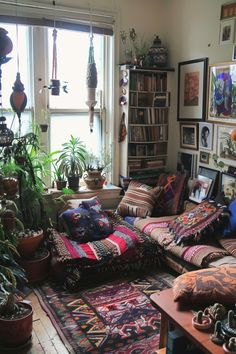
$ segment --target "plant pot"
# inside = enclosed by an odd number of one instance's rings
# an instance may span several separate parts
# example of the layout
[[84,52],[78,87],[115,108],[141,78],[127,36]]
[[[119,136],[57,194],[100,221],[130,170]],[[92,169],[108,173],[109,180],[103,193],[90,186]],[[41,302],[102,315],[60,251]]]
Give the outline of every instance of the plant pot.
[[225,343],[224,342],[223,347],[224,353],[229,354],[236,354],[236,351],[232,351],[227,348],[227,344]]
[[21,266],[25,269],[27,278],[30,283],[39,282],[45,279],[47,276],[49,272],[50,260],[50,253],[49,251],[45,249],[45,252],[41,256],[30,259],[21,259],[18,261]]
[[68,181],[68,187],[74,191],[78,191],[79,187],[79,181],[80,177],[78,176],[69,176],[67,177]]
[[8,345],[12,347],[26,343],[29,338],[31,337],[32,329],[33,314],[32,307],[28,304],[21,302],[21,306],[23,306],[28,309],[28,313],[23,316],[24,317],[13,319],[9,319],[1,318],[0,316],[0,343],[3,344]]
[[23,258],[31,258],[36,250],[38,249],[42,241],[44,236],[43,234],[43,230],[39,230],[34,232],[33,236],[29,236],[18,238],[18,243],[17,247],[18,251]]
[[193,327],[194,327],[199,330],[208,330],[212,325],[212,319],[207,316],[203,316],[202,319],[203,323],[201,323],[197,322],[197,318],[195,315],[192,319],[192,323]]
[[84,180],[88,189],[94,190],[103,188],[103,185],[106,179],[104,175],[103,176],[101,171],[93,170],[95,171],[86,171],[84,174]]
[[42,132],[47,132],[48,128],[48,124],[40,124],[41,133]]
[[57,180],[56,183],[57,190],[61,190],[66,187],[67,183],[67,181],[61,181]]
[[3,189],[5,193],[6,193],[8,197],[15,197],[18,191],[18,180],[16,178],[10,177],[6,177],[2,179]]

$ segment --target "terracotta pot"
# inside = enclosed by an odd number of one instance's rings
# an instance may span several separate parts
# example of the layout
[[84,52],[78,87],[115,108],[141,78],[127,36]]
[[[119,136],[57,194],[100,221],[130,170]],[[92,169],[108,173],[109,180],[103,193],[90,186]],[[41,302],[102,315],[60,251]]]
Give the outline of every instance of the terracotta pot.
[[93,170],[95,171],[86,171],[84,174],[84,180],[88,189],[94,190],[103,188],[103,185],[106,179],[104,175],[103,175],[101,171]]
[[36,250],[38,249],[42,241],[44,236],[43,234],[43,230],[39,230],[41,231],[35,231],[34,235],[23,238],[18,238],[18,243],[17,248],[20,254],[23,258],[31,258]]
[[32,308],[29,304],[24,303],[20,303],[30,311],[22,317],[17,319],[4,319],[0,317],[0,343],[3,344],[11,346],[11,347],[23,344],[27,342],[31,336],[32,330],[33,313]]
[[50,260],[50,253],[47,249],[44,256],[43,254],[42,257],[37,259],[21,259],[18,261],[21,266],[25,269],[27,278],[30,283],[39,282],[45,279],[47,276],[49,272]]

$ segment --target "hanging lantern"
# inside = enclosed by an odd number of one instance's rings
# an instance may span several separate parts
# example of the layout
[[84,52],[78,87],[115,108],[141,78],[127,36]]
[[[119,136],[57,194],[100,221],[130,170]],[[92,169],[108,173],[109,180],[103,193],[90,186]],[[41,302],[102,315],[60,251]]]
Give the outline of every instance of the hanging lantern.
[[93,132],[94,111],[94,108],[97,102],[95,99],[96,94],[97,82],[97,71],[94,56],[93,35],[90,35],[90,42],[89,53],[87,71],[87,84],[88,94],[86,103],[89,108],[89,121],[90,131]]
[[8,128],[7,127],[6,122],[5,124],[6,118],[3,116],[1,116],[0,119],[0,147],[10,146],[11,145],[14,138],[14,133]]
[[16,76],[16,80],[13,87],[13,91],[10,97],[10,102],[12,109],[16,112],[19,119],[20,119],[21,115],[25,108],[27,103],[27,97],[25,93],[24,92],[24,86],[21,81],[20,77],[20,73],[18,72]]

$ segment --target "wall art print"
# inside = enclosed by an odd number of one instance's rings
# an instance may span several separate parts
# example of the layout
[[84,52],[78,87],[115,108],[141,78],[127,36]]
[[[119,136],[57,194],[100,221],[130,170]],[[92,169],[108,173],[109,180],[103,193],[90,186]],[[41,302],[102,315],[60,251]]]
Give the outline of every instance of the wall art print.
[[178,103],[177,120],[190,120],[201,121],[205,120],[206,96],[206,89],[207,71],[208,57],[199,59],[182,62],[178,63]]
[[219,122],[219,123],[228,124],[236,123],[236,63],[232,62],[213,65],[209,65],[209,71],[208,73],[209,77],[208,84],[209,82],[208,93],[208,121]]

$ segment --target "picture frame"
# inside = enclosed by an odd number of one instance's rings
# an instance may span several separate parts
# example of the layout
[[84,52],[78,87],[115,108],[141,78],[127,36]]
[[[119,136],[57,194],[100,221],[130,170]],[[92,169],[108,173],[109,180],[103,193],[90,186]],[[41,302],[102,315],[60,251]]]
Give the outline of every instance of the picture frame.
[[212,181],[211,187],[209,191],[208,198],[214,197],[217,196],[219,187],[219,178],[220,172],[217,170],[207,167],[203,166],[199,166],[198,173],[200,175],[210,178]]
[[201,203],[204,199],[208,198],[209,192],[211,187],[212,181],[209,177],[198,175],[196,179],[194,179],[189,195],[189,200],[190,200],[197,203]]
[[222,20],[220,24],[220,34],[219,43],[220,45],[231,44],[234,42],[235,21],[234,19],[233,19],[228,19],[226,20]]
[[236,200],[236,176],[234,176],[230,174],[222,172],[221,175],[221,192],[224,192],[225,197],[230,201],[233,201],[235,198]]
[[208,104],[207,121],[217,123],[225,124],[229,124],[236,123],[236,70],[236,62],[230,62],[222,63],[211,65],[209,65],[208,76]]
[[198,124],[196,123],[180,123],[180,147],[183,148],[191,149],[196,150],[198,149]]
[[235,126],[229,126],[227,125],[223,126],[219,126],[218,124],[217,129],[217,155],[218,155],[220,160],[221,160],[227,165],[231,165],[236,162],[236,150],[232,152],[232,147],[230,148],[228,147],[233,145],[231,144],[233,143],[228,143],[230,139],[229,137],[231,132],[235,129]]
[[200,122],[199,125],[199,149],[201,149],[212,150],[213,140],[213,124],[204,122]]
[[224,19],[230,18],[236,16],[236,2],[232,2],[234,3],[227,3],[222,5],[221,8],[221,20]]
[[199,156],[199,162],[207,164],[209,164],[209,161],[210,153],[204,151],[200,151]]
[[177,171],[183,174],[184,173],[185,173],[191,178],[195,178],[196,174],[197,164],[197,154],[184,152],[179,151],[177,155]]
[[181,62],[178,65],[178,93],[177,116],[178,121],[190,120],[201,121],[205,120],[206,104],[206,88],[207,76],[208,58],[202,58],[193,60]]
[[234,43],[233,48],[232,57],[232,61],[236,61],[236,46]]

